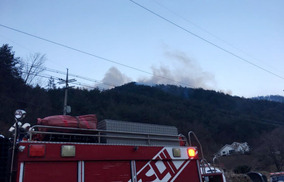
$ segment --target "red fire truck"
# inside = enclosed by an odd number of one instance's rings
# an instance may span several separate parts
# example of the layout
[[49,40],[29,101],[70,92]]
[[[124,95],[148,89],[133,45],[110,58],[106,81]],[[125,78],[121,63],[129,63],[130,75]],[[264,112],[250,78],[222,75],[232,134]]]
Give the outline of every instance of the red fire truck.
[[1,139],[1,161],[0,168],[2,181],[33,182],[106,182],[110,181],[121,182],[175,181],[182,182],[201,182],[202,178],[200,172],[200,168],[197,147],[191,146],[185,136],[178,135],[176,127],[158,125],[137,123],[111,120],[104,120],[98,123],[98,129],[90,129],[69,127],[40,125],[36,125],[30,128],[24,137],[20,137],[19,128],[19,122],[26,112],[23,111],[16,112],[15,135],[13,142],[7,139]]

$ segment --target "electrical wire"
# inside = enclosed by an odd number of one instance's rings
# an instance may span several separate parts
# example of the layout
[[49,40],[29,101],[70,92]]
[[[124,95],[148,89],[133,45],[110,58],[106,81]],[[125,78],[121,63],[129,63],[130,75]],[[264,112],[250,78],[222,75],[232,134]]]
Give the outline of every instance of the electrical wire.
[[[264,119],[258,120],[252,119],[248,117],[246,117],[243,119],[257,123],[259,123],[278,126],[284,125],[284,123],[279,121],[270,120]],[[220,109],[214,109],[221,114],[226,115],[229,117],[233,117],[234,118],[238,117],[238,115],[233,113],[226,113],[228,112]],[[78,82],[73,82],[69,84],[71,84],[89,88],[94,89],[98,88],[99,87],[91,86],[89,85],[84,83]],[[44,78],[49,79],[52,77],[58,79],[58,80],[62,79],[62,78],[50,75],[43,75],[37,74],[36,76]],[[49,70],[49,71],[58,73],[66,75],[65,74],[67,73],[58,70],[47,68],[46,67],[46,71]],[[193,105],[190,105],[191,109],[200,110],[201,110],[201,108]],[[94,80],[89,78],[78,76],[80,75],[75,75],[78,77],[82,79],[84,79],[88,81],[92,80]],[[115,87],[115,85],[108,85],[106,86],[111,86]],[[100,81],[95,80],[97,84]],[[102,84],[104,84],[103,82]]]
[[155,75],[152,73],[135,67],[131,66],[115,61],[90,53],[64,44],[57,42],[44,38],[28,33],[2,24],[0,24],[0,26],[10,30],[27,35],[34,38],[54,44],[58,46],[66,48],[83,54],[88,55],[95,58],[109,62],[131,69],[147,74],[152,76],[168,80],[185,86],[192,87],[193,87],[192,85],[178,81],[168,78],[163,76]]
[[88,85],[84,83],[78,82],[73,82],[72,84],[79,86],[82,86],[83,88],[86,87],[92,89],[97,89],[98,87]]
[[[263,119],[257,120],[250,118],[247,116],[246,116],[242,118],[242,119],[253,122],[263,124],[278,126],[284,126],[284,123],[279,121]],[[225,115],[228,117],[237,118],[240,116],[236,113],[228,113],[227,111],[220,109],[216,109],[215,107],[215,111],[218,112],[223,115]],[[71,84],[79,86],[86,87],[92,89],[96,89],[99,87],[91,86],[89,85],[84,83],[78,82],[73,82],[69,84]],[[38,77],[47,78],[45,79],[55,78],[59,80],[63,79],[62,78],[50,75],[44,75],[39,74],[35,75]],[[191,105],[189,106],[191,110],[200,111],[203,109],[195,105]],[[61,71],[48,68],[45,70],[52,70],[55,72],[65,74],[67,74]],[[102,84],[104,84],[103,82]]]
[[[90,78],[74,74],[70,73],[67,75],[77,78],[82,79],[84,80],[93,82],[98,84],[99,83],[103,84],[107,86],[115,87],[118,86],[110,83],[108,83],[104,81],[100,81]],[[60,74],[66,75],[66,72],[61,71],[49,68],[46,68],[45,71],[47,71]]]
[[[99,81],[92,79],[88,78],[77,75],[74,76],[77,78],[78,78],[89,81],[93,82],[97,84],[99,83],[103,85],[105,85],[109,87],[117,87],[118,85],[111,84],[102,82],[103,81]],[[46,75],[40,74],[33,74],[29,73],[32,75],[36,77],[46,78],[47,79],[54,78],[60,81],[65,80],[60,77],[58,77],[53,75],[45,74]],[[82,83],[77,81],[75,82],[71,82],[68,84],[75,85],[76,85],[93,89],[99,88],[99,85],[93,86],[91,86],[85,83]],[[48,68],[46,68],[45,71],[49,71],[54,73],[58,73],[61,74],[66,75],[66,73],[61,71]],[[68,74],[71,76],[74,74]],[[28,73],[26,72],[21,72],[24,73]]]
[[204,28],[188,19],[173,11],[169,8],[165,6],[156,0],[152,1],[154,2],[158,5],[164,9],[168,11],[177,17],[194,26],[200,30],[206,33],[211,36],[217,40],[218,40],[229,46],[234,49],[238,51],[255,60],[261,62],[261,60],[259,60],[252,56],[250,54],[243,50],[237,47],[231,43],[223,39],[216,35],[215,35]]
[[277,77],[283,80],[284,80],[284,77],[281,76],[271,71],[256,64],[234,53],[212,42],[196,34],[185,28],[170,20],[153,11],[138,3],[132,0],[129,0],[129,1],[143,9],[147,11],[165,21],[186,32],[186,33],[190,34],[195,37],[217,48],[237,58],[242,61],[255,67],[259,69]]
[[[88,81],[93,82],[97,84],[102,84],[107,86],[114,87],[119,86],[117,85],[113,85],[115,84],[108,83],[104,81],[100,81],[90,78],[74,74],[70,73],[67,74],[70,76],[76,78],[82,79]],[[58,70],[45,67],[41,70],[44,71],[60,74],[65,75],[66,75],[66,72]],[[46,78],[48,78],[52,77],[56,78],[61,81],[65,79],[63,79],[59,77],[54,77],[56,76],[48,75],[50,76]],[[29,74],[35,76],[37,76],[37,74],[34,74],[26,72],[22,72],[22,73]],[[31,66],[31,64],[26,64],[27,66]],[[88,87],[92,87],[92,86],[86,86]],[[43,76],[39,76],[39,77],[43,77],[44,78]],[[97,88],[95,87],[93,87],[93,88]]]

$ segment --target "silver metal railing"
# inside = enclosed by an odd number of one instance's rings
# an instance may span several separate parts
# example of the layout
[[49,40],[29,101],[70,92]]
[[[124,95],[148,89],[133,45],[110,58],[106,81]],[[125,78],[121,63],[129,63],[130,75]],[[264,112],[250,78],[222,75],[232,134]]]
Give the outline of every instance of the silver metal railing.
[[[200,162],[200,166],[201,174],[216,173],[216,169],[215,166],[211,166],[205,158],[203,153],[203,149],[201,144],[198,138],[194,132],[193,131],[189,131],[191,132],[188,132],[189,146],[192,146],[192,142],[191,137],[192,135],[198,144],[199,150],[201,154]],[[208,170],[209,172],[206,171],[206,168],[210,169]]]
[[109,139],[114,139],[125,140],[132,141],[130,140],[141,141],[145,141],[147,145],[155,144],[155,142],[170,142],[175,143],[178,145],[180,141],[187,143],[187,139],[184,137],[180,138],[181,135],[156,134],[152,133],[132,132],[118,131],[114,131],[95,129],[89,129],[77,128],[65,127],[49,126],[39,125],[35,125],[29,129],[29,140],[33,140],[36,135],[39,134],[42,136],[61,136],[70,137],[74,136],[83,137],[92,137],[96,139],[96,143],[106,143],[105,141]]

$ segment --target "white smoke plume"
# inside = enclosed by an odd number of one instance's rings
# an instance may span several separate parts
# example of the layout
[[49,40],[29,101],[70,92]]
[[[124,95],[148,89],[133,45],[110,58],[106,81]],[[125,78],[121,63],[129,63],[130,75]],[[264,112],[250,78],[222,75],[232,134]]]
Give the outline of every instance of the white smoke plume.
[[214,88],[216,82],[215,81],[214,76],[210,73],[203,71],[201,67],[195,62],[188,57],[185,53],[181,52],[168,52],[168,50],[165,54],[166,57],[171,60],[172,66],[161,65],[160,67],[152,67],[153,76],[149,78],[143,78],[139,79],[139,83],[151,85],[160,84],[169,84],[173,85],[184,86],[194,88],[199,88],[210,89]]
[[109,89],[113,88],[117,86],[120,86],[127,83],[131,82],[131,79],[124,74],[119,71],[116,67],[111,67],[105,74],[101,84],[95,85],[101,89]]
[[[151,85],[162,84],[166,84],[196,88],[211,89],[215,90],[216,83],[214,77],[211,73],[201,70],[203,69],[197,63],[188,57],[185,53],[176,51],[174,52],[167,51],[165,54],[167,60],[170,60],[169,65],[161,65],[158,67],[152,66],[152,77],[144,77],[137,80],[138,83],[142,84]],[[102,80],[103,84],[95,85],[101,89],[108,89],[128,83],[132,81],[129,77],[122,73],[115,67],[111,67],[105,74],[104,78]]]

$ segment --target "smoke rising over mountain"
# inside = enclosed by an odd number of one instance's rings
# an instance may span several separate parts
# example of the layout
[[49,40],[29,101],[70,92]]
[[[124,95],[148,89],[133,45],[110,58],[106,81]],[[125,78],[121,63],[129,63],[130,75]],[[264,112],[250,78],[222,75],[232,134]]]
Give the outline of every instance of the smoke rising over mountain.
[[188,57],[185,53],[181,52],[171,52],[167,51],[165,54],[166,58],[171,60],[171,66],[165,65],[161,65],[158,67],[153,66],[152,69],[153,75],[149,78],[142,78],[138,80],[138,82],[151,85],[158,84],[164,84],[179,85],[188,87],[197,88],[211,89],[214,87],[215,83],[214,75],[204,71],[202,69],[199,65]]
[[[215,81],[214,77],[211,73],[203,71],[201,67],[194,61],[188,57],[185,53],[181,52],[170,52],[168,51],[164,54],[168,61],[168,65],[163,64],[158,67],[154,66],[151,67],[152,71],[152,76],[148,77],[142,77],[136,81],[141,84],[151,85],[162,84],[166,84],[182,86],[196,88],[213,89],[215,85]],[[106,73],[102,80],[103,84],[96,85],[100,88],[104,89],[108,89],[125,84],[132,81],[127,75],[123,74],[115,67],[111,67]]]
[[131,79],[125,75],[120,72],[116,67],[111,67],[105,74],[103,79],[102,80],[102,84],[96,85],[100,88],[104,89],[108,89],[125,84],[131,81]]

